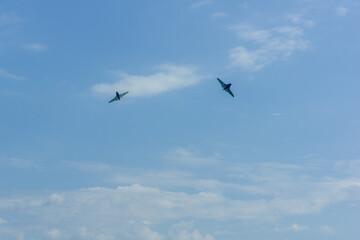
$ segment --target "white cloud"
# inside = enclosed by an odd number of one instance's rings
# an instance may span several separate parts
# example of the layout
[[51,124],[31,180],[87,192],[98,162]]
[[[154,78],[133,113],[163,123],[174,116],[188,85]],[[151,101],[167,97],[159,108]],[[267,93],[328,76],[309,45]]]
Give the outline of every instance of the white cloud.
[[210,0],[202,0],[194,2],[191,6],[192,9],[198,8],[208,5],[209,5],[213,2]]
[[203,235],[197,230],[196,229],[190,232],[183,230],[174,234],[171,236],[173,240],[215,240],[215,238],[209,234]]
[[50,195],[49,199],[51,203],[61,203],[65,200],[64,199],[63,195],[56,193],[54,193]]
[[42,44],[36,43],[32,43],[34,44],[28,44],[23,46],[24,49],[35,51],[43,51],[47,49],[48,47]]
[[296,232],[300,232],[309,230],[309,227],[304,225],[300,225],[295,223],[291,225],[292,226],[281,228],[275,228],[274,230],[278,232],[290,232],[288,231]]
[[[216,165],[216,170],[226,174],[220,179],[210,179],[202,178],[200,173],[194,175],[186,172],[156,171],[131,171],[126,174],[126,170],[120,173],[129,182],[142,182],[142,185],[136,184],[114,188],[99,187],[39,194],[26,194],[22,196],[4,197],[0,199],[0,211],[5,219],[17,217],[17,221],[10,221],[5,225],[11,229],[17,229],[19,233],[24,231],[34,236],[38,231],[42,234],[52,232],[54,237],[59,236],[66,236],[70,239],[151,239],[155,240],[170,239],[182,240],[189,239],[210,240],[215,239],[208,233],[200,233],[195,227],[194,221],[184,222],[184,219],[195,220],[227,221],[250,220],[263,221],[274,220],[288,216],[314,214],[322,211],[328,206],[345,201],[358,201],[360,197],[360,179],[352,177],[336,178],[325,177],[318,173],[315,166],[282,164],[277,163],[240,164],[223,162]],[[299,232],[309,230],[308,226],[295,223],[287,227],[274,229],[278,231],[286,231]],[[151,229],[155,226],[162,226],[170,222],[179,222],[171,228],[169,233]],[[179,184],[193,188],[187,192],[173,190]],[[243,190],[247,186],[260,189],[260,192]],[[202,181],[207,181],[209,185],[197,190]],[[27,224],[26,230],[22,228],[22,222]],[[322,227],[324,232],[328,228]],[[115,173],[120,168],[115,168]]]
[[240,25],[235,27],[232,27],[231,29],[236,31],[238,37],[247,41],[252,41],[256,43],[262,43],[268,41],[272,36],[272,31],[270,30],[254,30],[252,26],[245,24]]
[[[318,212],[330,204],[360,197],[360,180],[352,179],[346,179],[327,182],[316,183],[306,187],[312,189],[305,192],[300,188],[301,195],[298,191],[286,193],[287,188],[278,190],[271,194],[273,198],[266,198],[254,200],[236,199],[227,198],[222,193],[208,192],[199,192],[192,194],[181,192],[165,191],[158,188],[141,186],[141,185],[122,186],[115,189],[97,187],[65,192],[61,192],[61,200],[54,199],[54,195],[29,197],[17,197],[0,200],[0,209],[22,209],[41,218],[47,218],[56,211],[58,218],[52,221],[66,221],[73,217],[75,221],[93,218],[90,216],[101,216],[104,224],[114,218],[121,222],[130,220],[141,221],[163,221],[179,219],[186,217],[205,219],[227,220],[246,219],[262,219],[282,215],[300,215]],[[299,188],[301,184],[310,185],[302,181],[295,185]],[[281,183],[273,182],[270,185],[278,185]],[[278,188],[282,186],[274,186]]]
[[295,38],[300,36],[303,35],[303,31],[302,29],[298,27],[287,26],[283,26],[281,27],[277,27],[272,30],[278,33],[278,34],[282,34],[286,36],[287,37],[291,38]]
[[272,113],[271,115],[275,117],[279,117],[282,116],[282,113]]
[[214,240],[213,236],[209,234],[201,234],[195,227],[194,221],[190,221],[186,222],[182,221],[172,226],[170,231],[169,234],[170,239],[177,240]]
[[4,69],[0,69],[0,78],[2,77],[7,79],[14,80],[25,80],[26,78],[19,76],[16,75],[7,71]]
[[45,234],[48,238],[53,239],[57,239],[61,238],[61,232],[57,229],[52,229],[47,231],[46,232]]
[[349,175],[360,178],[360,160],[356,159],[358,160],[344,160],[335,162],[335,163],[333,166],[333,168],[337,171],[342,172]]
[[246,70],[254,71],[258,71],[271,62],[271,58],[268,56],[267,52],[262,50],[252,51],[247,50],[244,46],[240,46],[230,50],[230,58],[232,61],[232,66],[236,67],[240,67]]
[[117,76],[121,79],[117,82],[112,84],[105,83],[97,84],[92,87],[92,92],[99,94],[114,94],[115,91],[129,91],[128,97],[153,96],[164,92],[182,88],[194,85],[200,82],[203,77],[197,73],[193,67],[173,65],[174,64],[165,64],[157,67],[160,71],[154,74],[146,76],[130,75],[122,73]]
[[309,229],[309,227],[304,225],[294,224],[291,225],[291,230],[296,232],[305,231]]
[[224,192],[233,192],[249,194],[253,194],[254,195],[267,193],[264,189],[255,185],[242,184],[242,185],[227,182],[223,182],[215,179],[197,177],[193,174],[187,172],[167,170],[163,171],[148,170],[140,171],[125,171],[116,172],[110,181],[119,184],[137,184],[149,186],[154,187],[180,189],[184,188],[199,191],[207,191],[219,193]]
[[146,227],[144,227],[142,228],[137,230],[137,235],[139,239],[148,240],[163,240],[165,239],[164,236],[163,236],[157,232],[150,229]]
[[239,26],[231,28],[237,32],[238,37],[246,42],[250,42],[258,48],[251,50],[243,46],[239,46],[230,50],[230,54],[229,56],[232,62],[231,65],[234,67],[239,67],[246,70],[253,71],[257,71],[269,64],[277,60],[286,58],[296,51],[302,51],[308,49],[308,43],[302,39],[303,31],[300,27],[286,26],[277,27],[270,29],[258,30],[248,25],[239,25]]
[[[125,187],[120,187],[116,189],[102,188],[91,188],[72,191],[62,193],[63,197],[63,201],[52,201],[52,195],[16,197],[6,200],[0,199],[0,210],[13,211],[20,211],[24,214],[20,218],[27,223],[26,231],[31,235],[42,229],[50,238],[58,238],[63,235],[70,236],[74,239],[79,236],[83,239],[117,239],[126,237],[128,235],[133,235],[138,236],[130,239],[146,239],[159,240],[164,239],[161,234],[151,230],[144,226],[143,222],[161,222],[173,219],[178,219],[179,217],[192,215],[191,211],[193,203],[197,207],[201,206],[203,202],[209,206],[214,201],[218,201],[216,195],[208,193],[202,193],[191,195],[179,192],[174,192],[164,191],[154,188],[150,188],[137,185]],[[190,239],[211,239],[207,235],[203,236],[196,231],[189,233]],[[55,230],[50,228],[54,225],[58,226]],[[15,223],[10,227],[19,228]],[[201,211],[197,211],[197,215],[202,216]],[[212,215],[208,209],[207,214]],[[208,201],[201,201],[207,199]]]
[[[332,202],[338,202],[339,199],[331,199],[335,195],[325,193],[320,205],[317,199],[296,198],[295,196],[277,197],[271,200],[262,199],[254,200],[244,200],[236,199],[232,200],[220,194],[208,192],[202,192],[191,194],[161,190],[157,188],[151,188],[137,185],[119,187],[115,189],[105,188],[90,188],[72,191],[62,192],[63,201],[53,201],[52,195],[15,197],[0,200],[0,211],[10,213],[17,211],[22,211],[21,220],[27,223],[27,233],[34,234],[42,227],[49,237],[56,239],[63,235],[75,237],[77,236],[81,239],[117,239],[135,236],[129,239],[145,239],[160,240],[165,239],[164,234],[152,230],[142,223],[146,222],[153,226],[152,222],[159,224],[188,218],[193,219],[209,219],[221,221],[228,220],[248,220],[253,219],[260,220],[273,219],[272,215],[286,214],[299,214],[314,213]],[[215,239],[210,235],[201,233],[190,225],[182,224],[172,229],[169,239],[181,240],[185,239],[204,240],[210,240]],[[308,230],[307,226],[294,224],[289,227],[276,229],[276,231],[290,231],[299,232]],[[7,223],[13,228],[20,228],[16,223]],[[342,189],[337,194],[348,190]],[[55,225],[57,229],[50,229]],[[323,201],[330,198],[327,203]]]
[[345,16],[347,15],[349,10],[346,8],[342,6],[338,6],[340,7],[336,8],[336,12],[337,16]]
[[300,14],[290,14],[286,15],[286,18],[289,19],[292,23],[297,24],[303,25],[303,26],[311,28],[312,27],[315,25],[315,22],[311,20],[304,19],[302,15]]

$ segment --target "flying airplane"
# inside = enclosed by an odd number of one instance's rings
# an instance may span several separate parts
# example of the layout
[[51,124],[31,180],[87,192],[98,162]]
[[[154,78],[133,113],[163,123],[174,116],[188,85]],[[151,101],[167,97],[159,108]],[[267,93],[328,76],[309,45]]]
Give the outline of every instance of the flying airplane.
[[125,96],[128,92],[128,91],[121,94],[119,94],[116,90],[116,96],[110,101],[108,102],[110,103],[114,101],[118,101],[119,100],[120,101],[123,96]]
[[223,89],[224,90],[229,93],[233,98],[234,96],[234,95],[230,89],[231,85],[232,85],[231,83],[227,84],[226,84],[221,80],[218,78],[217,79],[221,85]]

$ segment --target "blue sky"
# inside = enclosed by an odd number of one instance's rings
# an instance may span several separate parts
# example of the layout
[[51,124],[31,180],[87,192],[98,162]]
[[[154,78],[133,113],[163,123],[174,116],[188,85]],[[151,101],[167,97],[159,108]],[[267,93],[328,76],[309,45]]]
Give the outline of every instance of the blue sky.
[[[118,239],[179,240],[359,239],[358,217],[360,213],[360,68],[360,33],[357,25],[360,20],[360,4],[353,0],[233,1],[204,0],[196,1],[84,1],[4,0],[0,5],[0,239],[20,240],[43,239],[85,239],[108,240]],[[231,83],[235,99],[222,91],[216,77]],[[130,91],[121,101],[108,104],[116,92]]]

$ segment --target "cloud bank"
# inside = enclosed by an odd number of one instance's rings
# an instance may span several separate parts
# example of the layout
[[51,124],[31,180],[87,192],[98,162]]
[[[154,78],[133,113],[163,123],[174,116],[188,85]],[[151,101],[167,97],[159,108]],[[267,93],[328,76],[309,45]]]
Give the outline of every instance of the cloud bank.
[[[12,239],[31,238],[39,239],[38,235],[49,239],[195,239],[213,240],[217,229],[203,234],[192,224],[183,224],[184,220],[223,222],[250,221],[270,222],[289,216],[300,216],[319,213],[329,206],[343,202],[356,201],[360,200],[360,179],[352,176],[336,177],[322,176],[320,167],[318,171],[315,165],[304,166],[274,163],[240,164],[221,162],[215,162],[218,179],[203,177],[201,173],[195,175],[188,172],[171,172],[167,170],[139,170],[133,171],[116,167],[102,168],[105,176],[123,176],[123,179],[112,179],[122,184],[118,187],[96,187],[44,193],[25,194],[0,198],[0,238]],[[317,228],[295,223],[290,226],[274,229],[275,232],[304,232]],[[189,151],[183,148],[179,154],[176,150],[174,155],[193,158]],[[344,172],[344,168],[335,163],[334,167]],[[165,227],[168,231],[157,230],[157,226]],[[88,171],[85,163],[80,167],[84,171]],[[188,190],[176,190],[180,185]],[[202,156],[195,156],[199,161],[203,161]]]

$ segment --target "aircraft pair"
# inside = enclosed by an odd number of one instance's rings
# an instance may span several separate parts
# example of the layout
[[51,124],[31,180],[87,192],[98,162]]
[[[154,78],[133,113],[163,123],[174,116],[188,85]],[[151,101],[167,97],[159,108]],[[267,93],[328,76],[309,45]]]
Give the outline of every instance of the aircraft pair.
[[[228,92],[233,98],[234,96],[234,95],[230,89],[231,85],[232,85],[231,83],[227,84],[226,84],[221,80],[218,78],[217,79],[224,91]],[[128,91],[120,94],[117,92],[116,91],[116,95],[111,101],[110,99],[109,103],[116,101],[120,101],[122,97],[126,95],[128,92]]]

